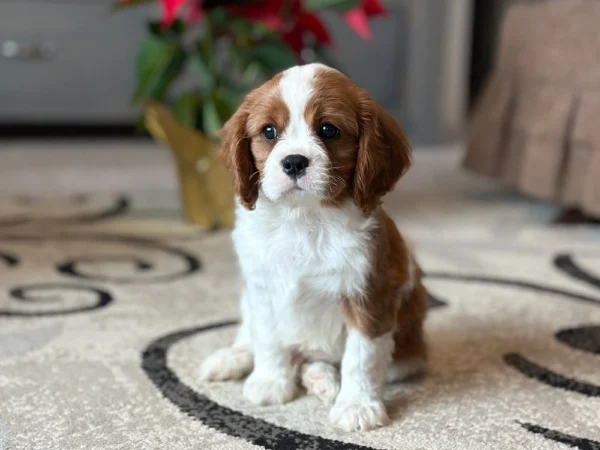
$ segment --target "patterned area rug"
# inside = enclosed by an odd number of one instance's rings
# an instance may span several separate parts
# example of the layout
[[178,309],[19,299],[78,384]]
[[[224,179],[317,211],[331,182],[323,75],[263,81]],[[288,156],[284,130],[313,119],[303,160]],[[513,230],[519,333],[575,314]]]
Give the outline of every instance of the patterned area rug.
[[240,383],[205,385],[198,378],[199,362],[215,349],[232,341],[238,314],[237,297],[241,283],[227,231],[202,234],[180,221],[173,168],[167,154],[149,144],[110,142],[91,144],[74,142],[36,146],[0,143],[2,163],[0,167],[0,247],[0,448],[16,450],[174,449],[446,450],[517,449],[600,449],[600,229],[592,226],[564,227],[549,225],[556,211],[464,174],[459,169],[460,149],[417,151],[415,167],[386,202],[391,215],[416,244],[418,256],[427,273],[426,284],[431,293],[427,332],[431,350],[431,368],[427,377],[387,387],[386,398],[394,424],[369,433],[341,433],[327,422],[327,408],[308,395],[280,407],[254,407],[242,399]]

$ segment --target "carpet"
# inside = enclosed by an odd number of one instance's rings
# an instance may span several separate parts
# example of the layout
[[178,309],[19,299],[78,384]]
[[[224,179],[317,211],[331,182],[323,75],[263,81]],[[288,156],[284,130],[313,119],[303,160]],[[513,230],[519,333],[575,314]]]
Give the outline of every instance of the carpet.
[[385,202],[403,232],[414,241],[431,295],[426,327],[432,363],[426,377],[387,387],[385,396],[393,424],[369,433],[344,433],[329,426],[326,407],[308,395],[282,406],[256,407],[243,400],[240,383],[203,384],[197,375],[201,361],[215,349],[231,342],[239,316],[237,298],[241,283],[228,232],[201,233],[181,221],[173,166],[166,152],[142,141],[72,141],[40,143],[0,142],[0,448],[13,450],[190,449],[365,450],[600,449],[600,228],[591,226],[558,226],[549,224],[556,211],[549,205],[526,200],[498,186],[462,173],[460,168],[461,148],[417,150],[414,167]]

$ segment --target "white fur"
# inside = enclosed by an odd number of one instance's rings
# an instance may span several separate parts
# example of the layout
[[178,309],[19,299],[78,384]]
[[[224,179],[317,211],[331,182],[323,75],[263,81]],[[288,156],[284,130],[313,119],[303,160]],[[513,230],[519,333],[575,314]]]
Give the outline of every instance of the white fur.
[[[247,294],[242,297],[249,312],[249,321],[241,326],[250,328],[254,355],[254,370],[244,388],[244,395],[254,403],[263,404],[284,403],[295,396],[295,380],[297,368],[291,364],[291,350],[298,351],[309,358],[338,363],[350,350],[352,332],[347,336],[341,302],[342,296],[363,296],[366,292],[366,284],[371,265],[371,236],[377,221],[371,217],[364,218],[350,202],[342,208],[287,206],[260,197],[253,212],[238,208],[238,218],[233,237],[242,272],[247,282]],[[370,373],[364,373],[364,383],[368,384],[375,380]],[[364,422],[356,423],[361,429],[366,428]],[[367,423],[374,426],[379,425],[380,420]],[[361,367],[368,368],[371,363],[366,361]],[[360,373],[353,373],[353,379],[359,379]],[[354,414],[350,408],[346,414]]]
[[345,332],[341,300],[342,296],[363,296],[366,292],[366,283],[371,265],[371,234],[377,223],[373,217],[364,218],[350,202],[344,208],[306,207],[287,207],[260,197],[253,212],[238,207],[238,217],[233,237],[242,272],[248,284],[248,295],[241,300],[249,302],[250,322],[257,316],[260,330],[253,332],[253,344],[256,345],[257,333],[273,333],[269,340],[279,341],[282,346],[296,348],[304,354],[334,362],[340,362],[344,350]]
[[227,347],[219,350],[212,354],[204,362],[201,368],[200,378],[205,381],[221,381],[242,379],[252,371],[253,365],[253,355],[251,349],[242,349],[234,347]]
[[[365,217],[350,200],[339,208],[322,207],[320,202],[325,192],[329,160],[320,142],[314,137],[304,117],[304,109],[312,94],[312,84],[315,72],[325,66],[309,65],[286,70],[280,84],[282,95],[290,110],[291,119],[267,160],[261,183],[260,195],[254,211],[250,211],[238,206],[233,239],[242,272],[246,282],[246,290],[242,298],[242,323],[235,346],[244,348],[250,340],[254,357],[254,369],[244,386],[244,396],[255,404],[279,404],[290,400],[295,396],[298,367],[292,361],[291,352],[299,352],[318,365],[303,365],[301,376],[305,388],[331,402],[338,392],[337,370],[332,364],[341,364],[341,389],[330,416],[333,423],[346,430],[366,430],[382,425],[388,420],[381,397],[385,374],[394,348],[391,334],[373,340],[345,327],[342,297],[364,297],[367,292],[367,282],[372,266],[372,235],[378,224],[376,216]],[[226,374],[237,375],[248,368],[248,362],[233,351],[219,354],[205,363],[206,379],[223,379]],[[302,154],[311,160],[306,176],[298,180],[302,191],[294,190],[292,182],[283,173],[280,160],[290,154]]]

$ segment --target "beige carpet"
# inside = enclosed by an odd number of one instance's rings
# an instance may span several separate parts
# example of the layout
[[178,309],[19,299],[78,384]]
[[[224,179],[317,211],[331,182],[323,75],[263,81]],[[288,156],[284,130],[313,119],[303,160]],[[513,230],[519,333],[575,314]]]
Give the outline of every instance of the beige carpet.
[[203,234],[180,222],[173,168],[167,154],[147,143],[106,142],[0,143],[0,425],[0,448],[13,450],[182,449],[357,449],[413,450],[552,449],[600,449],[600,229],[591,227],[562,228],[548,224],[555,211],[549,206],[531,202],[459,172],[459,149],[418,151],[414,168],[387,201],[389,210],[405,232],[416,242],[418,255],[428,275],[426,283],[432,294],[427,330],[431,348],[431,370],[426,378],[388,387],[386,395],[394,421],[391,426],[368,433],[345,434],[329,427],[326,408],[314,398],[305,396],[281,407],[254,407],[242,399],[240,383],[205,385],[198,380],[199,363],[213,350],[232,341],[240,281],[227,232]]

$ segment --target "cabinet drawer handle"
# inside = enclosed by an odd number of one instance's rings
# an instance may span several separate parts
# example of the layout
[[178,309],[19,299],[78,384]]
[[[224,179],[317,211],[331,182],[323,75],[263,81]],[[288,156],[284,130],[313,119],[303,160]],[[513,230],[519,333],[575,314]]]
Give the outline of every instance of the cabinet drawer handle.
[[5,59],[26,60],[48,60],[53,59],[56,55],[56,48],[53,43],[49,42],[38,43],[26,42],[19,42],[12,40],[4,40],[0,42],[0,57]]

